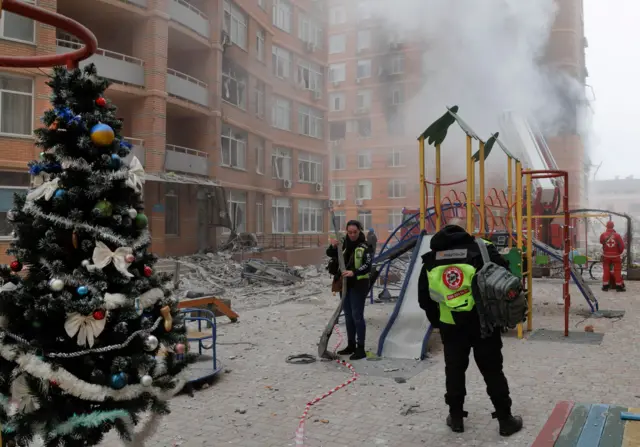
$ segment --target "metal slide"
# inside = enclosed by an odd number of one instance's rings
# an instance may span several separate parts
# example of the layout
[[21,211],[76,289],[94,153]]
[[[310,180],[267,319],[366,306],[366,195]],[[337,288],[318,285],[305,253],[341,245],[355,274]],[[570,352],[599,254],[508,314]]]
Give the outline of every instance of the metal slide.
[[[599,310],[598,300],[591,289],[584,281],[582,277],[575,269],[572,264],[570,265],[571,271],[571,276],[575,283],[587,302],[593,313]],[[564,255],[562,251],[554,249],[554,248],[535,239],[532,240],[532,245],[538,249],[546,253],[553,258],[562,262]]]
[[393,312],[379,339],[377,355],[382,357],[408,359],[422,359],[426,350],[427,341],[431,333],[431,327],[427,320],[425,312],[419,307],[418,298],[418,282],[420,271],[422,267],[421,256],[430,250],[430,241],[432,236],[422,232],[419,237],[416,247],[413,251],[408,270],[409,274],[406,276]]

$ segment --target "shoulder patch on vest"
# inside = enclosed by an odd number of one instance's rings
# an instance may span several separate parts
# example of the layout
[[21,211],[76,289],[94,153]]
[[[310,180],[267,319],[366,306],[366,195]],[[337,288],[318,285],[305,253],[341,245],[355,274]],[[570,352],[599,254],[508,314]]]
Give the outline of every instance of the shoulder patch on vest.
[[451,250],[440,251],[436,252],[435,256],[436,260],[460,259],[463,259],[467,257],[468,249],[455,249]]

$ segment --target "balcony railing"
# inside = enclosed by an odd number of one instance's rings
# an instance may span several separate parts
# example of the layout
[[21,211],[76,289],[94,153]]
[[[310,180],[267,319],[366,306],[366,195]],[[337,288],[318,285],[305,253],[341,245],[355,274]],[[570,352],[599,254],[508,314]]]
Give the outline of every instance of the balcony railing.
[[169,0],[169,14],[172,19],[208,39],[210,38],[209,23],[209,19],[207,16],[185,0]]
[[[94,63],[100,75],[106,78],[118,82],[143,87],[145,86],[144,61],[134,57],[112,51],[99,48],[94,55],[80,63],[80,67],[83,67],[90,63]],[[83,45],[70,36],[66,37],[56,39],[56,50],[57,54],[63,54],[79,48]]]
[[174,171],[199,175],[207,176],[209,166],[208,153],[194,149],[170,144],[167,144],[165,154],[165,171]]
[[136,138],[128,137],[123,137],[123,140],[127,141],[132,145],[132,149],[129,155],[125,158],[125,162],[129,163],[133,156],[137,157],[142,165],[145,166],[146,160],[146,155],[144,145],[144,140]]
[[209,103],[208,85],[205,83],[195,78],[184,73],[179,72],[173,69],[167,69],[167,92],[171,95],[182,98],[194,103],[207,107]]
[[314,234],[257,234],[258,247],[265,249],[290,249],[313,248],[327,246],[329,238],[329,234],[325,233],[318,233]]

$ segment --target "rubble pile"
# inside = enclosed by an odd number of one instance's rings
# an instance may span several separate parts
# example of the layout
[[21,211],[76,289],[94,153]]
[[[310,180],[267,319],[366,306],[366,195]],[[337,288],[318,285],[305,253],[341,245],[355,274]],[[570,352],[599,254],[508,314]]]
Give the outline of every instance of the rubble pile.
[[212,295],[221,298],[233,299],[233,307],[250,308],[263,307],[314,295],[319,295],[329,290],[331,279],[322,266],[291,267],[275,258],[270,261],[255,259],[249,259],[239,262],[233,259],[231,252],[219,252],[215,253],[199,254],[171,259],[172,263],[179,262],[179,274],[177,283],[177,293],[180,298],[194,298]]

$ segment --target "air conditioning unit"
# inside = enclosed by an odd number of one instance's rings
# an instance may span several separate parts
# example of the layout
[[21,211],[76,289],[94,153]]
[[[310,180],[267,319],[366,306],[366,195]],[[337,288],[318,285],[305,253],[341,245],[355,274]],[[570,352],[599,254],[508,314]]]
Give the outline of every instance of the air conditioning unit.
[[361,107],[354,110],[354,114],[358,115],[365,114],[369,112],[369,109],[365,107]]
[[291,189],[293,185],[291,180],[287,179],[283,180],[283,188],[287,189]]
[[313,92],[313,98],[316,100],[320,100],[322,97],[322,92],[318,90],[314,91]]
[[311,53],[316,51],[316,44],[312,42],[307,42],[306,41],[305,46],[306,51]]
[[362,199],[356,199],[355,201],[355,205],[358,206],[363,206],[364,202],[364,200]]
[[321,183],[316,183],[315,186],[315,191],[318,192],[322,192],[323,190],[323,184]]
[[223,49],[231,45],[232,43],[230,37],[230,36],[226,31],[222,31],[221,36],[221,44],[222,42]]

